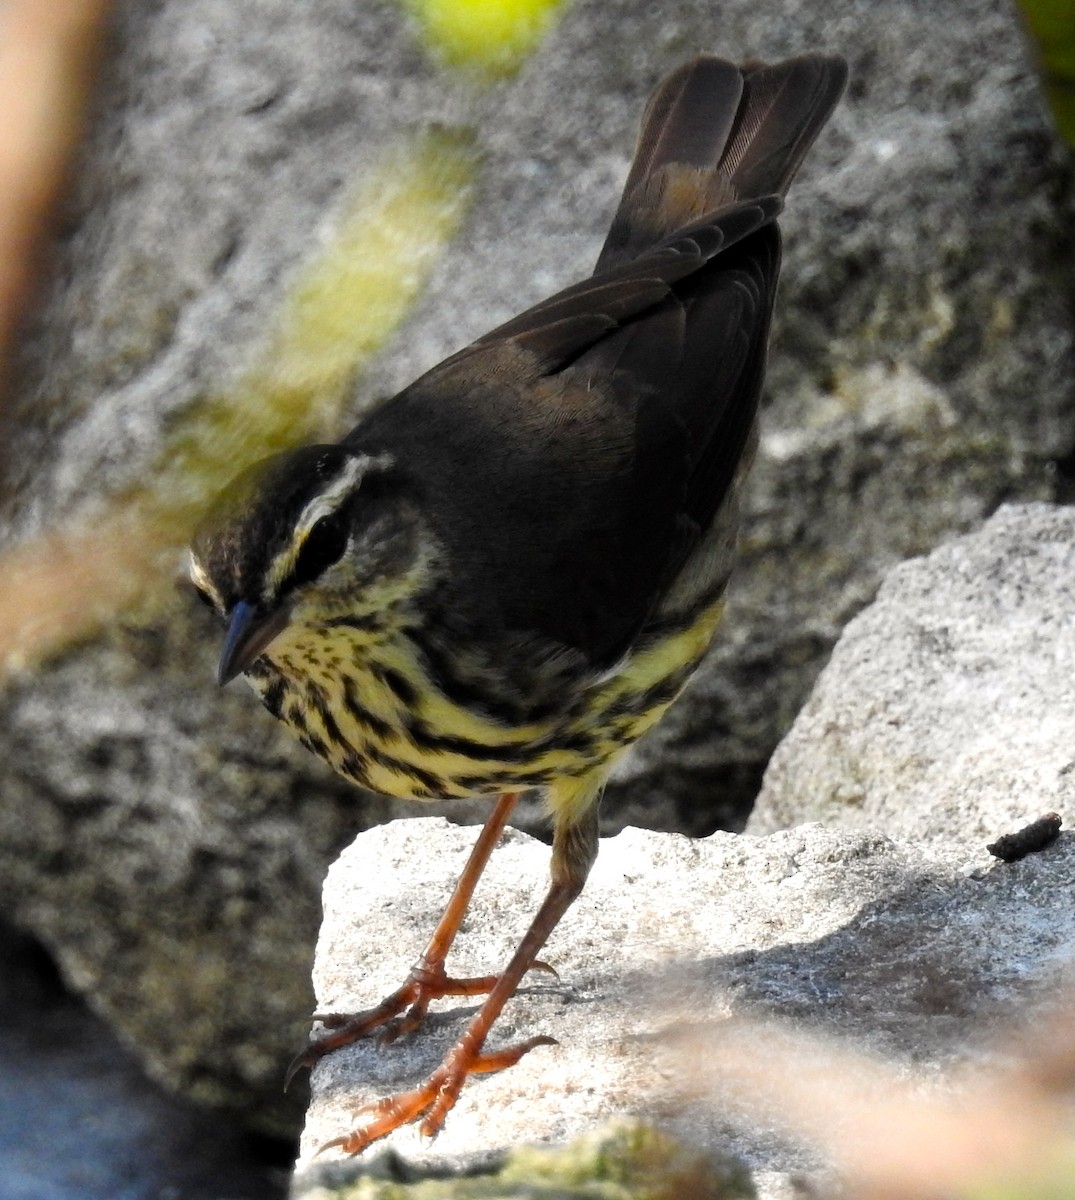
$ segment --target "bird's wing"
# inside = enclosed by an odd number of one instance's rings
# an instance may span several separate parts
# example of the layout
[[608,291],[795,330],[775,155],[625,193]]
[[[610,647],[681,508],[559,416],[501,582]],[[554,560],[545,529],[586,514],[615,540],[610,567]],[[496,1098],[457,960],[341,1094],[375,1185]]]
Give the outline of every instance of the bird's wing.
[[609,665],[623,653],[684,564],[729,490],[754,421],[778,263],[777,198],[766,198],[713,213],[631,262],[566,290],[515,318],[433,370],[368,417],[347,440],[388,450],[410,469],[458,585],[456,593],[506,630],[576,648],[597,666]]
[[489,332],[455,357],[464,358],[509,339],[532,350],[551,366],[567,361],[594,342],[598,335],[652,307],[667,296],[675,283],[695,273],[699,268],[778,216],[784,204],[778,195],[769,195],[749,202],[731,205],[680,229],[637,258],[572,285]]

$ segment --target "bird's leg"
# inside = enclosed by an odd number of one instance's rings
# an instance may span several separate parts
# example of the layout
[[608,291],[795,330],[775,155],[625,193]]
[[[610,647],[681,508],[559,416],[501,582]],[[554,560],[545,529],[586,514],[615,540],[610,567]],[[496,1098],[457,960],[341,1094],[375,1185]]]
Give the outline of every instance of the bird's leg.
[[538,1045],[556,1044],[554,1038],[540,1035],[496,1051],[483,1052],[484,1043],[497,1017],[518,986],[565,911],[581,891],[599,846],[597,804],[593,804],[574,825],[558,825],[555,830],[550,887],[538,912],[515,953],[466,1030],[441,1063],[418,1089],[377,1100],[360,1110],[367,1119],[349,1134],[327,1143],[322,1149],[337,1146],[347,1154],[357,1154],[398,1127],[421,1118],[420,1132],[427,1137],[438,1133],[469,1075],[495,1071],[515,1064],[523,1055]]
[[374,1008],[357,1014],[316,1014],[314,1019],[322,1021],[328,1031],[315,1038],[290,1064],[285,1079],[285,1089],[299,1069],[311,1066],[327,1053],[358,1040],[381,1028],[381,1041],[390,1042],[420,1026],[431,1000],[446,996],[467,996],[488,994],[498,981],[495,975],[457,979],[449,977],[445,970],[445,959],[458,931],[478,881],[517,801],[518,793],[505,793],[500,796],[486,821],[426,949],[411,969],[405,982]]

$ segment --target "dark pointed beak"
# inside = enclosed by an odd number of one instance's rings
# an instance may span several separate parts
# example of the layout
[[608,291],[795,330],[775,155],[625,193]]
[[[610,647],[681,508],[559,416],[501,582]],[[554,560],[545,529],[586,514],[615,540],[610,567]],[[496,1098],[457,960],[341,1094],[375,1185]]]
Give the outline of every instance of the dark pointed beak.
[[218,667],[217,680],[222,687],[249,667],[287,625],[290,614],[286,606],[266,614],[244,601],[239,601],[233,607],[230,614],[230,622]]

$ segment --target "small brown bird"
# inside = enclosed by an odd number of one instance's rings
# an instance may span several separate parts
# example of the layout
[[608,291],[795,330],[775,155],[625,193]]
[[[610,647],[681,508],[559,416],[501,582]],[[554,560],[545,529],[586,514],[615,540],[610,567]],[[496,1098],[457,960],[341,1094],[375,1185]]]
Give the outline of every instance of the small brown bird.
[[[847,71],[841,58],[808,54],[773,65],[696,57],[660,83],[645,112],[635,159],[594,274],[492,331],[371,411],[340,444],[305,447],[271,458],[237,480],[193,542],[191,573],[199,594],[229,622],[218,674],[221,684],[244,672],[268,709],[341,774],[391,796],[424,799],[477,795],[499,796],[429,946],[403,985],[368,1013],[334,1017],[291,1069],[376,1030],[388,1041],[419,1026],[432,999],[487,994],[479,1011],[439,1068],[415,1090],[375,1103],[356,1130],[332,1143],[353,1154],[412,1119],[429,1135],[438,1131],[469,1074],[507,1067],[548,1037],[485,1051],[490,1028],[587,877],[598,848],[598,798],[616,758],[661,717],[698,665],[716,629],[732,564],[740,486],[751,463],[779,260],[778,216],[786,189],[845,88]],[[444,963],[470,897],[521,788],[543,788],[553,821],[552,885],[516,952],[500,975],[454,980]]]

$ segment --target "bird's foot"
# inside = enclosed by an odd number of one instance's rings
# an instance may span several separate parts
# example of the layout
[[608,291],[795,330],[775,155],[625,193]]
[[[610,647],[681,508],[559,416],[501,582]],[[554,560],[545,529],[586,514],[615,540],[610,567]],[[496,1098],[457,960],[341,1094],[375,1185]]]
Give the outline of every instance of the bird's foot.
[[447,975],[442,965],[420,962],[412,968],[406,981],[374,1008],[353,1014],[315,1013],[313,1019],[321,1021],[326,1030],[316,1037],[312,1035],[308,1046],[291,1062],[285,1077],[285,1091],[299,1069],[310,1067],[331,1051],[369,1036],[379,1029],[378,1040],[381,1044],[389,1044],[417,1029],[422,1024],[431,1001],[447,996],[475,996],[488,994],[496,984],[498,976],[494,975],[469,978],[452,978]]
[[348,1134],[324,1143],[318,1152],[337,1147],[346,1154],[357,1155],[373,1143],[406,1124],[420,1120],[419,1131],[423,1136],[433,1138],[440,1130],[447,1115],[455,1103],[469,1075],[497,1071],[513,1065],[530,1050],[541,1045],[555,1045],[557,1040],[548,1036],[537,1036],[497,1051],[484,1053],[469,1031],[451,1049],[439,1067],[416,1089],[380,1099],[362,1107],[357,1114],[365,1119]]

